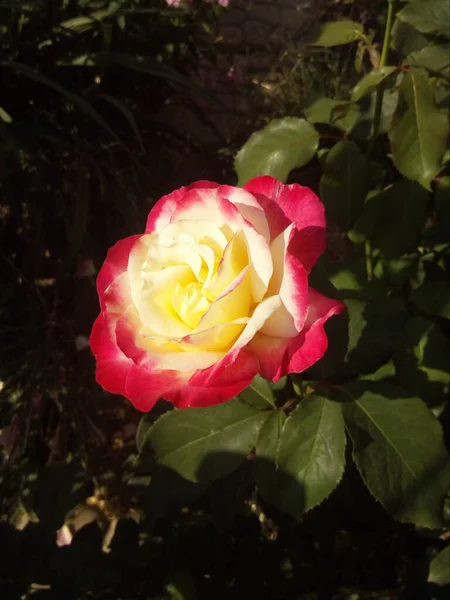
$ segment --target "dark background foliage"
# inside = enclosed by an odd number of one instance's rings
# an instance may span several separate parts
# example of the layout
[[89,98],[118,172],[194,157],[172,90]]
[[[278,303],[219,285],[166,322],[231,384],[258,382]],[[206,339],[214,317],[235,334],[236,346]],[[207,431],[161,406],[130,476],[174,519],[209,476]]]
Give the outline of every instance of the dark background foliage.
[[[444,598],[443,578],[448,530],[425,529],[393,520],[368,492],[350,459],[337,490],[316,508],[299,517],[290,516],[261,499],[254,486],[274,469],[269,460],[217,452],[200,466],[201,473],[228,472],[206,489],[161,466],[147,474],[154,457],[142,453],[138,461],[135,439],[140,417],[124,399],[106,393],[94,382],[94,361],[83,343],[99,310],[91,264],[98,270],[108,248],[118,239],[142,230],[148,210],[161,195],[200,178],[236,184],[232,159],[251,133],[275,117],[305,116],[314,123],[314,99],[324,96],[346,103],[357,80],[379,59],[386,17],[385,1],[334,2],[297,2],[305,21],[281,40],[275,35],[254,46],[244,37],[236,43],[226,37],[227,12],[200,1],[186,8],[149,0],[31,2],[0,0],[0,252],[2,280],[0,295],[0,438],[2,471],[0,481],[0,598],[114,599],[279,598]],[[438,364],[447,351],[448,320],[426,320],[429,298],[415,298],[421,310],[403,333],[406,313],[384,296],[386,288],[376,279],[378,304],[366,303],[356,266],[365,262],[332,219],[325,277],[346,294],[351,319],[371,325],[360,340],[350,328],[349,352],[342,373],[344,382],[361,374],[374,379],[388,379],[391,373],[376,370],[393,356],[397,383],[426,398],[445,426],[449,418],[440,380],[430,385],[429,369],[446,369]],[[303,46],[320,20],[350,19],[363,24],[371,43],[322,48]],[[400,294],[416,266],[415,238],[399,253],[412,252],[410,259],[394,265],[398,241],[383,213],[381,250],[387,255],[374,262]],[[290,172],[290,179],[320,190],[321,167],[318,157]],[[400,177],[387,158],[385,134],[372,149],[385,182],[397,182]],[[379,202],[372,215],[357,222],[350,235],[356,244],[373,235],[373,223],[381,219]],[[421,257],[421,267],[431,281],[441,281],[447,260],[444,249],[442,256]],[[322,148],[332,147],[343,132],[317,118]],[[294,378],[278,393],[289,415],[291,400],[308,384]],[[427,231],[433,247],[449,235],[444,217]],[[322,377],[331,376],[340,350],[333,346],[320,366]],[[435,342],[417,370],[416,349],[425,334]],[[357,166],[358,146],[370,126],[363,116],[353,134]],[[58,548],[56,538],[64,524],[74,537],[71,544]],[[436,186],[438,217],[449,189],[441,182]],[[280,473],[300,504],[305,492]],[[398,330],[405,336],[400,347],[383,343]],[[397,47],[425,34],[397,34]],[[149,417],[151,423],[168,408],[162,402]],[[380,210],[391,210],[393,198],[385,197]],[[345,261],[350,261],[353,277],[346,276]],[[386,334],[374,342],[373,330]],[[405,56],[416,48],[396,49]],[[345,109],[341,119],[353,118]]]

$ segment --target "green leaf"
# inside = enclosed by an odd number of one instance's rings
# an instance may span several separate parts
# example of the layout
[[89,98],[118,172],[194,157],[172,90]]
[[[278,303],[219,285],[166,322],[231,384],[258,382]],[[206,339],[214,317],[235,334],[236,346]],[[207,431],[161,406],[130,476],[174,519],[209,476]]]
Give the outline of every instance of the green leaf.
[[321,396],[311,396],[306,397],[287,419],[283,427],[277,453],[277,481],[278,487],[276,505],[293,516],[298,516],[318,505],[331,494],[342,478],[345,462],[345,437],[344,424],[340,405]]
[[443,524],[443,506],[449,483],[449,458],[445,448],[441,426],[428,408],[419,398],[409,397],[400,389],[383,382],[358,381],[347,385],[341,390],[352,400],[343,404],[346,426],[353,443],[353,458],[367,487],[376,498],[394,518],[430,528],[440,528]]
[[350,43],[354,41],[362,39],[364,30],[362,24],[349,20],[344,20],[340,21],[334,21],[321,24],[318,28],[317,33],[310,45],[326,47],[330,47]]
[[408,320],[400,346],[393,358],[396,369],[396,383],[404,389],[422,398],[433,411],[435,415],[439,415],[443,410],[448,402],[448,397],[450,382],[450,351],[448,340],[435,323],[421,317],[415,317]]
[[292,117],[271,121],[263,130],[253,133],[235,157],[235,169],[238,175],[238,185],[242,186],[252,178],[262,175],[270,175],[285,182],[291,170],[306,164],[312,159],[316,152],[319,144],[319,135],[313,126],[304,119]]
[[275,407],[275,401],[271,386],[270,387],[269,382],[258,375],[256,375],[251,384],[239,394],[239,397],[242,401],[259,410],[266,410]]
[[342,129],[349,132],[353,127],[360,116],[360,111],[358,106],[354,103],[340,100],[335,100],[325,97],[320,97],[304,108],[304,113],[308,121],[313,124],[318,123],[326,123]]
[[[171,469],[186,479],[192,481],[209,482],[223,476],[237,468],[244,460],[254,446],[261,427],[269,413],[257,410],[237,399],[233,399],[218,406],[206,408],[194,408],[170,411],[164,415],[151,427],[146,436],[145,443],[153,452],[157,465]],[[210,460],[205,460],[211,455]]]
[[437,108],[432,90],[427,82],[412,69],[405,75],[400,87],[399,101],[394,115],[389,133],[392,150],[392,159],[396,167],[405,177],[417,181],[427,189],[430,189],[430,182],[442,169],[442,160],[447,144],[449,129],[448,119],[446,111]]
[[446,319],[450,319],[450,293],[448,281],[427,281],[419,287],[412,291],[410,299],[416,306],[420,310],[428,314],[441,317]]
[[261,495],[269,502],[273,504],[277,504],[279,489],[276,459],[283,427],[287,418],[286,414],[280,410],[272,412],[262,427],[256,443],[254,465],[254,474],[255,482]]
[[430,564],[428,579],[428,583],[434,583],[442,586],[450,584],[450,546],[447,546],[433,558]]
[[436,73],[440,73],[447,76],[450,76],[450,44],[435,44],[422,48],[421,50],[410,53],[405,62],[413,66],[422,67]]
[[326,208],[327,220],[339,225],[340,229],[344,232],[349,230],[359,216],[364,205],[365,198],[370,188],[370,165],[367,159],[356,144],[350,141],[340,141],[328,153],[326,160],[324,173],[320,181],[320,194]]
[[392,31],[392,46],[400,56],[408,56],[413,52],[417,52],[430,45],[430,39],[418,31],[410,25],[397,19],[396,18]]
[[408,3],[396,16],[399,20],[412,26],[422,33],[427,34],[438,34],[450,38],[449,24],[450,20],[450,5],[448,0],[427,0]]
[[349,317],[349,336],[348,349],[344,364],[340,370],[341,375],[352,376],[364,373],[370,373],[393,354],[401,338],[407,317],[406,307],[400,299],[388,297],[383,297],[366,302],[354,299],[345,300]]
[[393,66],[384,66],[380,68],[372,71],[363,77],[353,89],[351,98],[353,102],[356,102],[366,95],[374,91],[382,81],[383,81],[393,73],[398,71],[398,68]]
[[387,259],[397,258],[406,253],[415,250],[420,240],[426,217],[426,211],[428,199],[428,194],[420,185],[414,182],[404,180],[395,183],[390,187],[379,194],[370,196],[365,203],[362,213],[349,234],[349,238],[355,243],[361,243],[368,239],[374,241]]

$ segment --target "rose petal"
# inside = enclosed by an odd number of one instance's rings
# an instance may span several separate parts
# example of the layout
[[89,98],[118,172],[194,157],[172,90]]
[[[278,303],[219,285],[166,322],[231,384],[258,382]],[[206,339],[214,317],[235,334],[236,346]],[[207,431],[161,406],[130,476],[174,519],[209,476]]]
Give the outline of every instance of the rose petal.
[[154,372],[151,366],[144,364],[139,365],[132,365],[127,376],[125,387],[125,394],[136,408],[144,412],[148,412],[160,398],[169,398],[171,393],[176,390],[180,390],[187,386],[189,378],[189,374],[178,372],[180,371],[160,371]]
[[345,305],[339,301],[328,298],[310,287],[309,292],[310,309],[305,327],[295,338],[291,339],[269,336],[259,332],[255,336],[250,342],[249,347],[260,360],[260,373],[262,377],[271,381],[276,381],[285,374],[292,373],[299,373],[310,367],[324,355],[328,345],[328,340],[323,326],[331,316],[341,313],[345,309]]
[[270,241],[270,231],[266,216],[261,206],[253,195],[244,189],[223,185],[218,189],[221,195],[235,205],[239,212],[256,230],[260,234],[268,241]]
[[108,286],[127,269],[129,256],[132,248],[141,235],[135,235],[119,241],[108,251],[105,261],[97,277],[97,290],[101,303],[102,301],[102,295]]
[[89,341],[91,349],[97,360],[96,371],[96,381],[108,391],[112,393],[125,395],[125,383],[130,369],[133,363],[130,359],[126,357],[117,345],[116,341],[114,328],[116,319],[113,319],[113,323],[108,323],[108,319],[101,313],[94,324]]
[[263,326],[265,322],[270,316],[281,304],[280,296],[273,296],[262,301],[255,309],[253,314],[237,339],[229,352],[225,355],[223,359],[211,367],[203,373],[198,373],[194,374],[190,382],[194,385],[198,385],[205,384],[212,385],[214,381],[224,373],[225,369],[234,363],[242,350]]
[[271,247],[274,269],[274,274],[269,285],[268,294],[273,295],[279,294],[282,302],[280,308],[271,315],[262,328],[261,332],[271,336],[288,337],[295,337],[302,329],[305,323],[308,312],[308,280],[304,266],[296,256],[291,253],[291,241],[296,234],[295,225],[293,224],[272,241]]
[[324,206],[312,190],[297,184],[286,185],[269,176],[261,176],[249,181],[243,188],[255,195],[264,210],[269,224],[272,240],[292,223],[295,223],[298,232],[295,242],[295,254],[302,262],[308,273],[311,269],[320,255],[324,252],[326,245],[326,227]]

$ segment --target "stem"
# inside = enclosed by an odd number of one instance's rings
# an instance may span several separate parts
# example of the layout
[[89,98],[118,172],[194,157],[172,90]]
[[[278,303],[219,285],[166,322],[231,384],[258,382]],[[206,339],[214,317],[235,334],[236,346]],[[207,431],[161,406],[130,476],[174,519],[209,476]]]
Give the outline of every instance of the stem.
[[372,244],[370,240],[366,240],[365,244],[366,266],[366,272],[368,282],[373,280],[373,274],[372,253]]
[[[377,137],[378,137],[382,112],[383,99],[384,93],[384,82],[381,82],[377,89],[373,122],[372,127],[371,138],[368,147],[368,159],[372,155]],[[388,0],[388,10],[382,50],[378,69],[384,67],[387,60],[392,29],[394,21],[394,17],[397,0]],[[365,244],[366,268],[367,280],[372,282],[373,276],[372,247],[371,241],[367,240]]]
[[[385,31],[381,55],[380,59],[379,68],[385,66],[387,59],[389,48],[390,38],[394,21],[395,7],[397,0],[388,0],[388,11]],[[377,138],[379,131],[382,109],[384,90],[384,82],[381,82],[377,90],[375,107],[371,139],[369,144],[368,153],[370,157],[373,150],[376,138]]]

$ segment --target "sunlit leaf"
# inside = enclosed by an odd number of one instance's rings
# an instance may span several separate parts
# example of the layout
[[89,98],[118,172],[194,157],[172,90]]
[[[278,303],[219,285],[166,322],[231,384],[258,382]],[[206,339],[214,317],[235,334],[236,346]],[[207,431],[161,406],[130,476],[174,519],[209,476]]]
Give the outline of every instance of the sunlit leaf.
[[401,21],[410,24],[419,31],[426,34],[440,34],[450,39],[450,31],[449,27],[450,17],[450,5],[448,0],[428,0],[424,1],[409,2],[396,16]]
[[317,34],[309,44],[316,46],[329,47],[350,43],[357,40],[362,39],[363,30],[363,26],[359,23],[349,20],[344,20],[340,21],[333,21],[321,24],[318,28]]
[[356,102],[366,95],[374,91],[381,82],[398,70],[398,68],[393,66],[384,66],[380,68],[373,70],[362,78],[354,88],[352,92],[352,101]]
[[340,100],[335,100],[325,97],[320,97],[304,108],[304,113],[307,119],[311,123],[328,123],[334,126],[345,130],[350,131],[360,116],[360,110],[356,104]]
[[277,483],[276,506],[292,515],[298,516],[316,506],[329,496],[342,478],[345,462],[345,437],[344,424],[340,405],[321,396],[312,395],[305,398],[287,419],[283,427],[277,453]]
[[442,550],[434,557],[430,563],[428,582],[444,586],[450,584],[450,546],[448,546]]
[[212,481],[227,474],[239,466],[254,446],[261,427],[269,414],[253,408],[235,398],[218,406],[206,408],[196,408],[170,411],[164,415],[150,428],[145,438],[145,443],[153,453],[157,465],[169,468],[190,481]]
[[435,44],[425,47],[418,51],[411,52],[405,61],[411,65],[425,68],[435,73],[442,73],[448,77],[450,74],[450,44]]
[[291,170],[304,165],[310,161],[316,153],[319,142],[319,135],[313,126],[304,119],[290,117],[272,121],[263,129],[252,134],[236,156],[235,161],[235,169],[238,175],[238,185],[242,186],[252,178],[262,175],[270,175],[285,182]]
[[239,398],[244,402],[257,409],[262,410],[266,410],[275,406],[275,401],[273,393],[268,381],[264,379],[260,376],[256,375],[251,384],[239,394]]
[[449,457],[445,448],[441,426],[428,408],[419,398],[411,397],[392,385],[382,382],[359,381],[346,385],[342,390],[349,401],[343,403],[346,426],[353,443],[353,457],[364,481],[371,492],[393,517],[403,521],[409,521],[425,527],[436,528],[443,526],[443,505],[450,481]]
[[0,119],[4,121],[6,123],[12,123],[12,118],[1,106],[0,109]]
[[449,129],[448,116],[445,111],[437,108],[435,102],[432,90],[426,81],[412,69],[405,75],[400,87],[400,96],[389,133],[392,149],[392,160],[399,171],[407,178],[417,181],[427,189],[430,189],[430,182],[442,169],[442,161],[448,139]]

